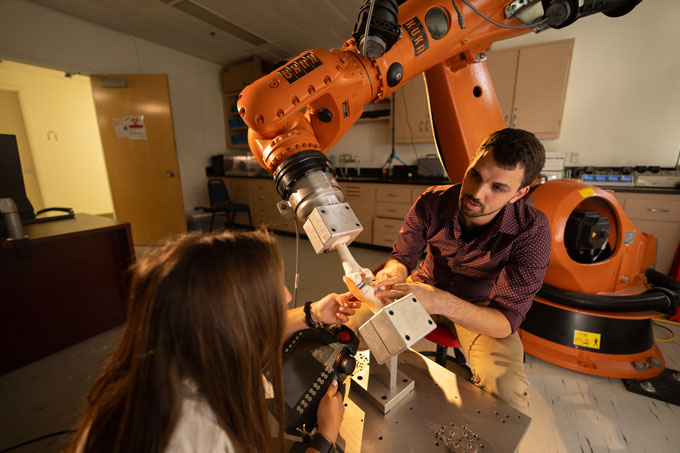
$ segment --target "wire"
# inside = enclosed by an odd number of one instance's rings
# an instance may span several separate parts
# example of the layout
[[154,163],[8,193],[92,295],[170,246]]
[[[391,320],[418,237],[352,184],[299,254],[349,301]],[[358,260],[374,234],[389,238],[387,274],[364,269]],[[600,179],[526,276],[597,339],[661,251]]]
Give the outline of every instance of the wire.
[[512,26],[499,23],[490,18],[483,13],[475,7],[467,0],[460,0],[480,16],[489,22],[500,27],[511,29],[523,29],[535,27],[544,23],[547,22],[547,18],[537,22],[528,25],[518,26]]
[[297,308],[297,297],[299,282],[299,235],[298,222],[294,218],[295,230],[296,243],[295,250],[295,278],[294,282],[293,303],[293,308]]
[[0,450],[0,453],[5,453],[22,447],[42,440],[62,435],[75,433],[75,430],[65,430],[61,431],[55,432],[38,437],[21,443],[2,450]]
[[680,322],[671,321],[670,319],[666,319],[665,317],[658,317],[653,319],[660,322],[668,323],[669,324],[680,325]]
[[453,6],[456,11],[458,18],[458,22],[461,29],[465,29],[466,27],[464,20],[464,18],[458,6],[455,1],[456,0],[452,0],[452,2]]
[[[404,106],[405,116],[406,121],[409,128],[411,140],[410,141],[411,144],[415,155],[417,160],[419,158],[418,155],[413,138],[413,129],[408,114],[408,110],[407,108],[405,95],[403,89],[400,91]],[[429,105],[429,99],[428,102],[428,107]],[[427,94],[427,90],[426,88],[426,92]]]
[[654,337],[655,341],[665,342],[669,342],[675,339],[675,333],[669,328],[660,324],[659,324],[653,320],[652,319],[652,323],[658,327],[659,327],[665,330],[670,333],[670,337],[665,339],[661,339]]
[[375,0],[372,0],[370,6],[367,18],[367,21],[364,34],[363,52],[363,56],[366,57],[366,53],[368,38],[368,34],[371,20],[375,3]]

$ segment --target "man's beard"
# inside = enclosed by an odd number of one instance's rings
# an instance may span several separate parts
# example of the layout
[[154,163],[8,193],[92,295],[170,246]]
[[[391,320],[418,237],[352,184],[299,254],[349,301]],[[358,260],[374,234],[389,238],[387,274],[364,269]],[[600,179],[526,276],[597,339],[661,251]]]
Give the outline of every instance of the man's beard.
[[[496,212],[500,210],[503,206],[490,212],[485,212],[486,206],[479,200],[469,195],[461,195],[459,198],[459,208],[462,213],[466,216],[471,218],[476,217],[480,217],[487,216]],[[465,205],[464,200],[467,200],[478,206],[480,209],[477,211],[472,211],[468,209]]]

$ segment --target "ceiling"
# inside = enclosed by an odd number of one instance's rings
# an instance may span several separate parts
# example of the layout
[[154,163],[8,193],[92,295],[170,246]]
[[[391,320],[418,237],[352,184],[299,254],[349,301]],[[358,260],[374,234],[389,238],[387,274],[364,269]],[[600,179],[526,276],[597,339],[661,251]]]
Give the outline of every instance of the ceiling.
[[359,8],[365,0],[67,0],[31,0],[46,7],[114,30],[134,36],[222,65],[228,65],[248,59],[254,55],[272,63],[291,58],[305,50],[316,48],[337,48],[350,37]]

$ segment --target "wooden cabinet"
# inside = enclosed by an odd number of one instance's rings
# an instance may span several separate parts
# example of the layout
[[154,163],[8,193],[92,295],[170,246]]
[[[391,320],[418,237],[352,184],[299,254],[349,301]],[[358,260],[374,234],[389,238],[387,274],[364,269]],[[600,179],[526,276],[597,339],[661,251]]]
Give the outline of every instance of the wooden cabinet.
[[516,48],[487,52],[487,64],[501,109],[507,126],[529,130],[541,139],[553,139],[559,137],[574,39],[570,39]]
[[225,122],[226,144],[228,148],[235,149],[248,149],[247,135],[248,129],[245,123],[238,113],[237,110],[236,105],[238,94],[223,94],[223,105]]
[[623,192],[615,192],[615,196],[623,208],[625,213],[638,230],[656,236],[658,240],[656,262],[655,267],[657,271],[668,274],[670,270],[675,253],[680,242],[680,195],[668,194],[658,194]]
[[236,104],[239,93],[248,85],[262,76],[262,64],[259,58],[253,56],[253,59],[243,63],[232,65],[224,69],[222,73],[223,95],[223,105],[225,122],[226,142],[227,147],[233,149],[243,149],[248,148],[247,137],[247,127],[238,113]]
[[258,57],[254,57],[250,60],[242,63],[231,65],[223,70],[222,77],[223,93],[238,93],[249,84],[256,80],[262,76],[262,62]]
[[363,230],[355,240],[356,243],[373,244],[373,226],[375,203],[375,190],[376,184],[368,183],[358,183],[342,182],[340,185],[344,195],[344,201],[349,204],[363,227]]
[[70,219],[24,225],[24,231],[28,238],[29,254],[19,253],[11,243],[0,248],[0,268],[2,272],[2,287],[0,311],[0,374],[4,374],[120,324],[124,321],[129,279],[127,268],[136,261],[129,224],[108,218],[79,213]]
[[[274,181],[270,179],[253,178],[249,180],[250,194],[250,204],[254,225],[266,224],[268,228],[278,230],[289,232],[295,232],[295,225],[293,220],[285,218],[280,214],[276,205],[281,199],[275,188]],[[300,226],[300,232],[304,231]]]
[[375,217],[374,221],[373,244],[383,246],[392,247],[397,238],[404,219],[412,204],[413,191],[414,186],[405,184],[384,184],[379,186],[376,190]]
[[[365,230],[353,242],[392,247],[402,226],[403,220],[415,199],[430,186],[405,184],[389,184],[341,182],[340,185],[344,195],[344,201],[349,204]],[[271,229],[295,233],[295,223],[282,217],[275,205],[281,200],[274,187],[274,183],[271,179],[224,177],[232,199],[236,202],[249,204],[254,226],[265,224]],[[243,213],[237,213],[236,223],[247,224],[247,216]],[[299,226],[300,234],[304,234],[301,224]]]
[[425,81],[423,75],[418,75],[412,79],[394,93],[394,114],[395,142],[400,143],[434,143],[431,125],[429,107],[427,99],[427,93]]

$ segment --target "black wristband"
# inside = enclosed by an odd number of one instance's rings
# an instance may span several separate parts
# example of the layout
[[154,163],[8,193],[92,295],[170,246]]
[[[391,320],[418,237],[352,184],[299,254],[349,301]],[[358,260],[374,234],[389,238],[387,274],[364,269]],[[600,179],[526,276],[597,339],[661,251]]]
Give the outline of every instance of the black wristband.
[[308,327],[311,328],[316,328],[323,327],[323,323],[317,323],[313,321],[311,313],[311,307],[312,301],[304,303],[304,307],[305,321]]
[[309,444],[312,448],[316,448],[321,453],[330,453],[334,451],[334,447],[332,443],[321,434],[317,431],[312,437]]

